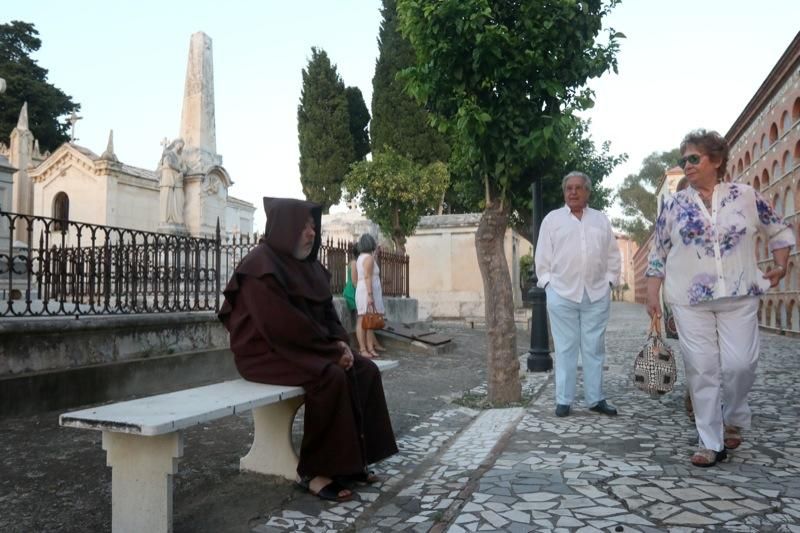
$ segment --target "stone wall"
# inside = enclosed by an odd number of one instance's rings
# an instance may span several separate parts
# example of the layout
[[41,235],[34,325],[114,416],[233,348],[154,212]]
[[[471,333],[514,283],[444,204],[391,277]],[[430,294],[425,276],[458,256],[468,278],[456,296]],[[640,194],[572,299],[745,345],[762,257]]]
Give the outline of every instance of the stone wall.
[[[165,392],[238,377],[228,345],[228,334],[212,312],[142,315],[96,316],[18,319],[0,320],[0,416],[16,416],[48,410],[69,408],[106,401]],[[406,298],[387,298],[385,302],[388,320],[408,323],[417,321],[417,302]],[[345,328],[353,333],[355,321],[354,313],[347,311],[343,298],[335,296],[334,304]]]

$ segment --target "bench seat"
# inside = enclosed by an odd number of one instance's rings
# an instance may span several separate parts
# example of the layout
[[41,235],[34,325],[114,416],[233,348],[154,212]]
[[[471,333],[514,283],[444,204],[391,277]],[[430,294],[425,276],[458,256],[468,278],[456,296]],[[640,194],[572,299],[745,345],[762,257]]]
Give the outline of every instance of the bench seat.
[[[254,439],[250,451],[240,461],[240,470],[282,476],[293,480],[296,475],[297,457],[291,443],[291,430],[293,419],[304,398],[304,390],[300,387],[261,384],[239,379],[64,413],[58,418],[61,426],[102,431],[102,447],[107,453],[107,463],[112,469],[112,532],[136,531],[167,532],[172,530],[172,477],[177,471],[178,460],[183,454],[183,429],[231,415],[252,411],[254,423]],[[397,367],[398,361],[374,360],[381,372]]]

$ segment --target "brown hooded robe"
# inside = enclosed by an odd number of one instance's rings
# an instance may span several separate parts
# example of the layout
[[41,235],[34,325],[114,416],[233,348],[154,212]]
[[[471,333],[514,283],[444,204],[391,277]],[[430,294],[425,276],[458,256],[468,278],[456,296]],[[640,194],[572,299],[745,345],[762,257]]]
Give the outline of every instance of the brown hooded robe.
[[[354,353],[354,365],[348,372],[337,364],[343,353],[338,341],[349,342],[349,336],[341,324],[332,303],[329,275],[317,258],[321,243],[320,231],[321,209],[319,205],[299,200],[264,198],[267,221],[264,238],[239,264],[224,291],[225,301],[218,315],[230,334],[230,343],[239,373],[248,381],[305,387],[305,425],[297,472],[302,477],[355,475],[366,471],[366,466],[396,453],[397,449],[385,399],[380,373],[372,361]],[[313,218],[317,232],[311,254],[304,260],[294,258],[293,253],[309,217]]]

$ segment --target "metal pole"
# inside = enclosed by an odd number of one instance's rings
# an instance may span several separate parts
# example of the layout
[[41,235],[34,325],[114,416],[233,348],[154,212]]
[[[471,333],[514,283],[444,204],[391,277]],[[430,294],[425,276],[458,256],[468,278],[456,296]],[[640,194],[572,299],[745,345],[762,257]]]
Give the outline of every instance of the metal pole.
[[[549,335],[547,325],[546,294],[544,289],[537,287],[536,265],[533,261],[530,272],[530,287],[528,295],[532,310],[530,348],[527,359],[527,370],[533,372],[544,372],[552,370],[553,364],[549,349]],[[535,178],[531,186],[533,206],[532,211],[532,238],[535,247],[538,242],[540,225],[543,217],[542,191],[541,178]]]

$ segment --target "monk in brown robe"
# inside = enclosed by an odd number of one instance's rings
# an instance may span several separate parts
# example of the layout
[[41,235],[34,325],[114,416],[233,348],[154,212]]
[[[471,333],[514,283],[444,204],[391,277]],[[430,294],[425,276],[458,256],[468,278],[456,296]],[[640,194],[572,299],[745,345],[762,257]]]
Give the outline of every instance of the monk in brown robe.
[[319,205],[299,200],[264,198],[267,221],[265,235],[259,243],[239,264],[224,291],[225,301],[218,315],[230,334],[230,343],[239,373],[247,380],[278,385],[303,386],[306,392],[304,432],[297,471],[299,485],[321,498],[342,501],[351,498],[350,481],[372,482],[376,480],[366,466],[398,452],[386,404],[380,373],[373,362],[350,350],[348,333],[342,326],[332,303],[329,274],[317,257],[321,244],[319,231],[322,209]]

